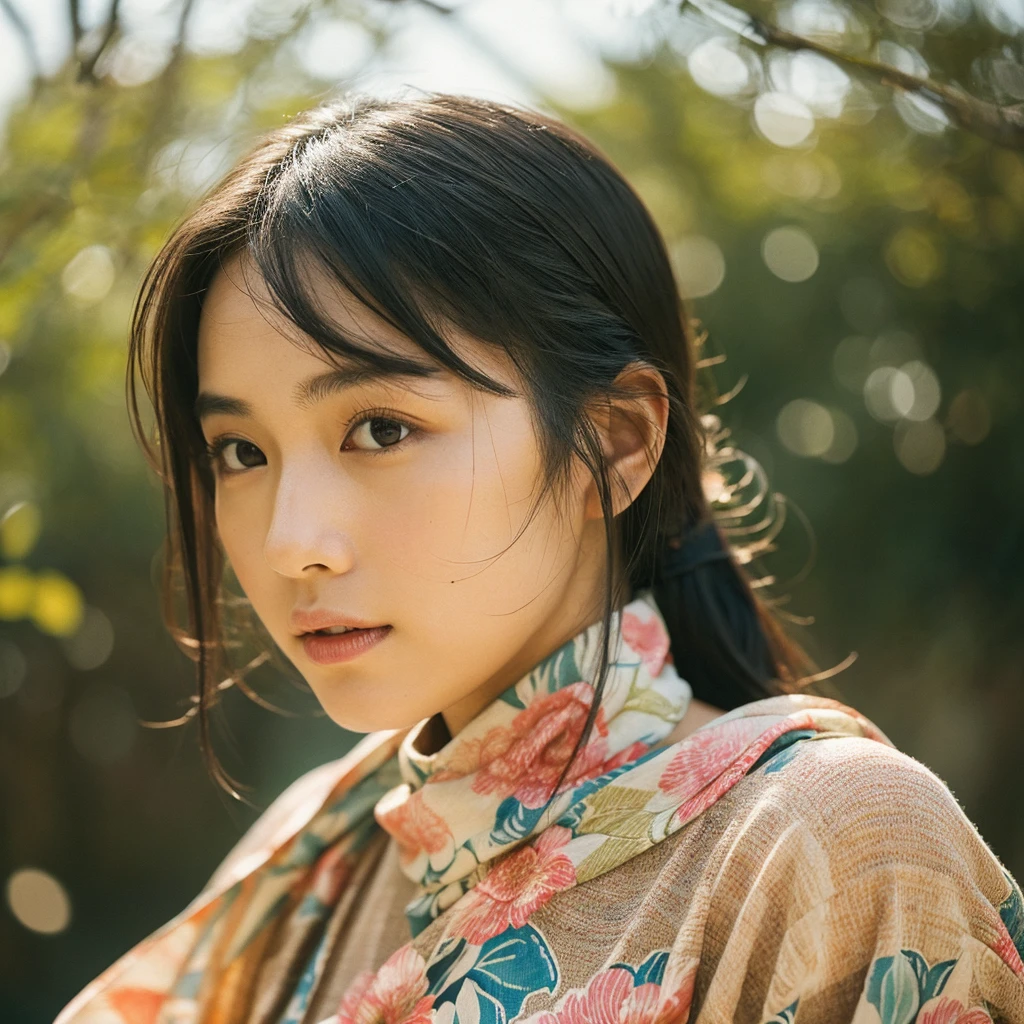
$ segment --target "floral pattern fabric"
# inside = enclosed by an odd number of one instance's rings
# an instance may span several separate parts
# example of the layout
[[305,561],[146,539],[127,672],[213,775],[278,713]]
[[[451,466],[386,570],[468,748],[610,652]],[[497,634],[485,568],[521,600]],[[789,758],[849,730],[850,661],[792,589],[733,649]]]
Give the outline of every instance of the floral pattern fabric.
[[[236,847],[191,906],[103,973],[62,1012],[56,1024],[508,1024],[679,1024],[683,1022],[962,1024],[1024,1020],[1024,901],[1017,885],[974,829],[945,785],[851,707],[827,698],[793,694],[752,702],[719,717],[677,743],[661,745],[690,704],[690,686],[675,672],[663,621],[650,592],[644,592],[613,617],[611,669],[587,744],[568,762],[592,706],[600,624],[594,624],[534,667],[437,752],[421,751],[427,725],[370,735],[347,757],[309,773],[281,796]],[[405,908],[409,937],[332,995],[332,965],[370,936],[346,932],[347,911],[386,839],[415,895]]]
[[[416,746],[426,722],[413,730],[399,747],[397,759],[403,781],[375,806],[376,821],[399,842],[405,874],[419,884],[422,895],[408,910],[412,931],[420,931],[485,877],[491,861],[551,826],[593,787],[594,779],[611,778],[617,770],[634,763],[670,732],[688,708],[692,690],[673,668],[665,626],[652,602],[638,599],[617,614],[613,626],[619,642],[587,742],[569,761],[591,709],[599,655],[599,624],[595,624],[544,660],[485,709],[439,752],[423,755]],[[561,874],[574,869],[568,856]]]

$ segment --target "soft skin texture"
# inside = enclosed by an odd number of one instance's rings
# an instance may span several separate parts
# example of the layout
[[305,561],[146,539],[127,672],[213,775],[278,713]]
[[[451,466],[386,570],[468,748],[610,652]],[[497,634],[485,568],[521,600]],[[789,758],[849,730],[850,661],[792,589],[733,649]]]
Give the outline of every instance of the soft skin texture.
[[[505,398],[482,392],[446,371],[430,379],[361,383],[313,402],[296,400],[299,383],[333,368],[323,352],[268,306],[266,285],[245,258],[235,256],[217,273],[205,298],[198,339],[199,389],[248,402],[252,416],[213,412],[201,420],[206,442],[234,438],[216,461],[216,526],[224,551],[244,592],[275,642],[307,681],[329,716],[341,726],[358,732],[407,727],[440,711],[452,736],[531,666],[600,617],[606,546],[596,486],[581,463],[576,465],[568,492],[557,505],[549,494],[518,538],[541,480],[540,453],[526,397]],[[651,395],[593,411],[613,470],[621,479],[614,509],[619,512],[646,485],[660,452],[668,411],[663,379],[656,370],[637,364],[623,372],[650,385]],[[350,661],[325,666],[312,661],[288,623],[293,611],[324,608],[393,628],[382,642]],[[331,317],[360,341],[429,362],[425,352],[334,285],[317,291]],[[505,353],[455,331],[448,340],[465,360],[519,390]],[[386,419],[365,416],[383,407]]]

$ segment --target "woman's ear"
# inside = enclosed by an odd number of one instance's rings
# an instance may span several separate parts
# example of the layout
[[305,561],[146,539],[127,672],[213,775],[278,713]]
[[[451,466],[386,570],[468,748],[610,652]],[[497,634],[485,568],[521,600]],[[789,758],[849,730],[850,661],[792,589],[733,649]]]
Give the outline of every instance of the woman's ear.
[[[635,362],[629,364],[616,378],[615,385],[633,389],[635,396],[628,398],[607,398],[589,408],[591,419],[600,434],[611,486],[613,515],[617,515],[629,507],[650,480],[663,451],[669,412],[669,402],[666,382],[661,372],[648,364]],[[602,515],[597,481],[591,480],[587,491],[585,517],[600,519]]]

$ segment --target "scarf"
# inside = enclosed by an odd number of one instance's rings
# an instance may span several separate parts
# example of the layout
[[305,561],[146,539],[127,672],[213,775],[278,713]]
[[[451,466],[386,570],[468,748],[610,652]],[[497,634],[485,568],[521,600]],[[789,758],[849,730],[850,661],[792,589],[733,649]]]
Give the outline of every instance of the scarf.
[[[516,975],[549,985],[552,958],[528,920],[535,911],[559,893],[612,870],[673,834],[716,801],[747,773],[801,739],[820,734],[865,736],[892,745],[886,737],[856,711],[828,698],[790,695],[757,701],[724,714],[675,744],[657,747],[687,712],[692,690],[674,669],[667,629],[649,590],[612,614],[609,672],[588,740],[569,763],[591,707],[599,664],[600,623],[594,623],[533,667],[436,752],[421,752],[433,722],[368,735],[346,757],[309,772],[281,795],[234,848],[201,893],[182,913],[111,966],[66,1007],[54,1024],[179,1024],[242,1024],[257,1017],[255,1006],[285,1005],[280,1024],[299,1022],[320,980],[327,953],[326,925],[369,845],[384,829],[398,844],[402,871],[417,884],[417,894],[406,910],[413,938],[437,923],[434,955],[428,960],[404,945],[375,976],[358,978],[341,1004],[339,1020],[440,1021],[451,1019],[473,964],[486,960],[496,943],[522,950]],[[500,990],[505,1003],[479,1019],[512,1020],[530,990],[514,984]],[[397,976],[402,1003],[381,1016],[381,985]],[[275,962],[295,965],[289,972],[259,972],[271,948]]]

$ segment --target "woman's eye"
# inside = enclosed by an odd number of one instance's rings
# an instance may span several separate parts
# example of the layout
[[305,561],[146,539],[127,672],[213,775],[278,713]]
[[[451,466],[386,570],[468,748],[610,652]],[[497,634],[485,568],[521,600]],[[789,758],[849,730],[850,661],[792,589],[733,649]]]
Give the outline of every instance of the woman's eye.
[[210,445],[210,457],[220,461],[224,469],[229,473],[243,471],[262,464],[259,460],[266,460],[258,447],[250,442],[239,439],[223,439]]
[[378,450],[394,446],[406,438],[411,431],[410,427],[402,422],[388,417],[378,416],[371,416],[360,421],[349,435],[350,438],[357,438],[363,441],[367,441]]
[[[343,449],[361,450],[374,454],[394,447],[407,438],[415,429],[406,423],[388,416],[374,414],[361,419],[350,432]],[[215,464],[227,475],[236,474],[266,464],[266,457],[254,443],[238,438],[220,438],[207,444],[208,461]],[[355,444],[349,443],[352,438],[357,439]]]

